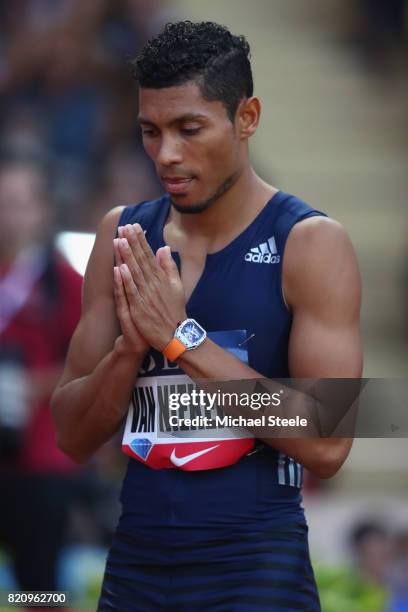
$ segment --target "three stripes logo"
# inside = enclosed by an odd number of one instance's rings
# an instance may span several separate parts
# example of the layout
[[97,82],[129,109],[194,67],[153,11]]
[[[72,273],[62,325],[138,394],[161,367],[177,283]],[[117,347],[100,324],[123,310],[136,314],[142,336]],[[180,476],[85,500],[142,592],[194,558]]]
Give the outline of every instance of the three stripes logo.
[[257,247],[251,248],[249,252],[245,256],[245,261],[255,263],[276,264],[280,262],[280,257],[277,253],[277,249],[275,239],[274,237],[270,237],[266,242],[262,243]]

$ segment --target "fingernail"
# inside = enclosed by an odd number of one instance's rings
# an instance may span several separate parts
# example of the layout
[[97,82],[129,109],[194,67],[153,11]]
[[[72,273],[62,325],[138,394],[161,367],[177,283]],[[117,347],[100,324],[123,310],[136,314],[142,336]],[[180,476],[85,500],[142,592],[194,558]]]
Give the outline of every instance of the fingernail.
[[127,272],[127,268],[128,269],[126,264],[122,264],[120,267],[121,270],[125,272]]
[[126,229],[129,235],[133,236],[134,234],[134,230],[132,225],[128,224],[127,226],[126,224]]
[[142,233],[142,229],[140,224],[137,223],[133,225],[134,231],[139,234]]
[[121,245],[126,248],[128,246],[128,242],[126,238],[122,238],[121,241]]

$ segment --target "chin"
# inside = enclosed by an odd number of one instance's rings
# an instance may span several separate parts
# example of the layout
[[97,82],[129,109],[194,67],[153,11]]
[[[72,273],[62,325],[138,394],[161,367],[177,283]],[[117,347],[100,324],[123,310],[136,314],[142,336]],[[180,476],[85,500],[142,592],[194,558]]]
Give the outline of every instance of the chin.
[[182,214],[198,214],[205,211],[209,208],[213,202],[206,200],[201,202],[196,200],[192,201],[187,200],[182,197],[178,196],[179,197],[170,195],[170,200],[172,205],[176,211]]

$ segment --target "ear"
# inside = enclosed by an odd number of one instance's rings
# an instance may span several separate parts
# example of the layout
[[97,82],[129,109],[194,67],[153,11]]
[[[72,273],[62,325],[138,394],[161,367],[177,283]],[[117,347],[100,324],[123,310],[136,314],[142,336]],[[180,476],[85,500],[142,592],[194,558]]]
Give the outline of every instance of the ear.
[[260,118],[261,106],[259,98],[252,96],[252,97],[243,99],[240,103],[237,109],[237,115],[238,135],[242,140],[247,139],[253,135],[256,131],[259,123]]

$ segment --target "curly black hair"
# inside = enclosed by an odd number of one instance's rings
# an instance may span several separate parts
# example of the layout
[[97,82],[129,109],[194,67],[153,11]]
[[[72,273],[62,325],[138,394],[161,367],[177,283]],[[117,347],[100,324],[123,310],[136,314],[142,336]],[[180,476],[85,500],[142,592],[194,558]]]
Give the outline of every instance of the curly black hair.
[[131,61],[134,76],[141,87],[156,89],[180,85],[192,81],[196,82],[205,100],[212,101],[219,100],[224,104],[229,118],[233,123],[238,105],[242,98],[253,96],[253,81],[250,60],[250,47],[244,36],[235,36],[224,26],[211,22],[201,22],[182,21],[166,24],[162,33],[149,41],[137,57]]

